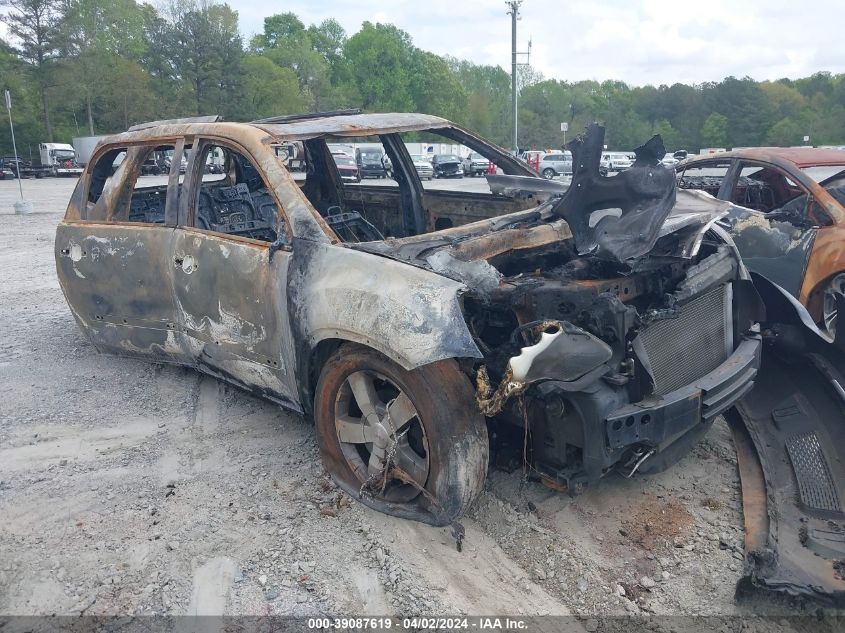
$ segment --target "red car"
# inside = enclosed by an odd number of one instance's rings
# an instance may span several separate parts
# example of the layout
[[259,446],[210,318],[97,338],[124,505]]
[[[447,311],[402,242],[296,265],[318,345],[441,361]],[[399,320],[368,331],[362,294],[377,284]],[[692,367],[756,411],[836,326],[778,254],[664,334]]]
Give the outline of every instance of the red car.
[[333,152],[332,154],[339,173],[343,181],[361,182],[361,175],[355,158],[347,154],[340,152]]

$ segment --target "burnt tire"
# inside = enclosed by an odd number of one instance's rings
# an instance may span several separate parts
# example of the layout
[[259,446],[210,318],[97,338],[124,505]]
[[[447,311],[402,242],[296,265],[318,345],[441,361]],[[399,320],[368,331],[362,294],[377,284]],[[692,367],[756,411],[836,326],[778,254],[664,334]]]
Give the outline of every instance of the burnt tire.
[[[440,361],[409,371],[375,351],[358,345],[348,344],[337,350],[323,366],[315,395],[314,414],[318,444],[324,465],[338,485],[351,496],[380,512],[437,526],[448,525],[464,514],[483,487],[488,461],[489,447],[485,420],[478,410],[472,385],[453,359]],[[346,415],[354,409],[347,403],[351,394],[356,399],[354,388],[349,386],[352,379],[360,380],[360,375],[370,376],[378,397],[386,400],[393,397],[386,406],[394,407],[404,393],[415,413],[397,441],[392,434],[391,445],[396,447],[402,442],[413,447],[415,460],[423,453],[426,464],[425,475],[418,478],[418,483],[409,484],[407,479],[383,478],[384,469],[377,476],[362,469],[372,457],[375,445],[343,442],[345,420],[356,418]],[[406,464],[399,456],[392,456],[387,463]]]

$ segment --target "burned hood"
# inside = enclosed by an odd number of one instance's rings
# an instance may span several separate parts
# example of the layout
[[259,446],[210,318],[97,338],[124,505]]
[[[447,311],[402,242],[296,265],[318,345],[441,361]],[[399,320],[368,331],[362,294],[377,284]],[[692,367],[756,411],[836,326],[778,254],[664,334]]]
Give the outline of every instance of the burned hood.
[[[348,247],[366,251],[436,272],[482,292],[491,290],[499,285],[504,276],[490,263],[501,256],[516,256],[538,249],[554,248],[569,259],[578,259],[577,244],[569,223],[553,214],[554,201],[550,201],[537,208],[427,234],[400,239],[390,238],[382,241],[347,244]],[[695,258],[705,233],[719,219],[727,214],[731,205],[699,191],[679,191],[675,205],[658,229],[654,247],[644,256],[617,263],[631,270],[650,266],[651,257]],[[729,237],[723,235],[723,241],[730,241]]]
[[635,150],[636,159],[631,168],[611,177],[600,175],[601,156],[604,146],[604,127],[593,123],[583,136],[578,137],[567,146],[573,153],[574,165],[572,181],[565,195],[554,205],[553,214],[569,222],[579,254],[593,254],[601,258],[625,261],[642,256],[652,249],[660,236],[662,229],[676,202],[676,182],[674,172],[661,165],[660,160],[666,153],[662,139],[658,134]]

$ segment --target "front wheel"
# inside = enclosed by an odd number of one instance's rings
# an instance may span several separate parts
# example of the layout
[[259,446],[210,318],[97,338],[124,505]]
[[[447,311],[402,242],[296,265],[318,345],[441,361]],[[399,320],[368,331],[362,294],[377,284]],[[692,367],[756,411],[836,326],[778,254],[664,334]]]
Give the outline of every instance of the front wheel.
[[837,305],[839,298],[845,296],[845,274],[838,274],[828,284],[824,291],[823,300],[823,319],[824,325],[828,333],[831,337],[835,338],[838,319],[838,314]]
[[456,520],[466,511],[481,489],[485,478],[489,451],[486,424],[476,405],[472,385],[453,360],[440,361],[409,371],[371,349],[356,345],[347,345],[340,348],[323,367],[317,387],[314,410],[318,442],[323,462],[337,484],[348,493],[378,511],[435,525],[446,525]]

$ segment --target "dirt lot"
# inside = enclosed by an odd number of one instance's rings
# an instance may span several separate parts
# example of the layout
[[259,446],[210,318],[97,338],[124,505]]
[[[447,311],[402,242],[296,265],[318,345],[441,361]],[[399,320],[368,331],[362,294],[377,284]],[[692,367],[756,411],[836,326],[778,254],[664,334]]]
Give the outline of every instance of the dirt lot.
[[[624,479],[614,475],[575,499],[522,479],[521,473],[491,472],[485,491],[463,522],[467,534],[460,554],[449,531],[379,515],[337,491],[320,466],[311,422],[191,370],[99,355],[81,336],[58,288],[53,259],[53,233],[75,181],[50,179],[23,183],[37,213],[27,216],[10,215],[18,184],[0,182],[0,477],[0,614],[524,614],[578,614],[586,619],[616,614],[771,614],[781,616],[814,613],[818,606],[762,595],[737,605],[733,590],[743,571],[742,520],[734,451],[726,426],[720,423],[680,464],[661,476]],[[765,630],[792,630],[788,620],[777,618]],[[805,630],[830,630],[833,625],[826,618]]]

